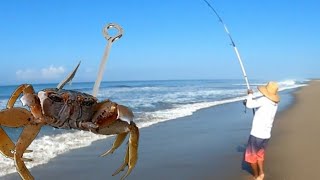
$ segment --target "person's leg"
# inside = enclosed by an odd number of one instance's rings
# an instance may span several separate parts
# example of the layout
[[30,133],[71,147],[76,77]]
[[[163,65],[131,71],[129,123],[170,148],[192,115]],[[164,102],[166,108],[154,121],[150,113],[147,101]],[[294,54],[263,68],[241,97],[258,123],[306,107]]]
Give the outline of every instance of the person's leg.
[[259,175],[259,171],[257,162],[257,158],[255,144],[255,137],[251,135],[250,134],[248,141],[248,142],[245,153],[244,159],[249,165],[250,163],[251,171],[253,172],[251,172],[255,180]]
[[252,170],[254,178],[257,178],[259,175],[259,169],[258,165],[259,167],[258,163],[250,163]]
[[264,178],[264,168],[263,170],[264,161],[262,160],[258,160],[258,164],[257,162],[258,166],[258,172],[260,180],[263,180]]
[[268,143],[269,139],[260,139],[262,140],[260,145],[260,149],[257,153],[257,159],[259,178],[257,179],[261,180],[264,180],[265,175],[264,170],[264,164],[265,150]]

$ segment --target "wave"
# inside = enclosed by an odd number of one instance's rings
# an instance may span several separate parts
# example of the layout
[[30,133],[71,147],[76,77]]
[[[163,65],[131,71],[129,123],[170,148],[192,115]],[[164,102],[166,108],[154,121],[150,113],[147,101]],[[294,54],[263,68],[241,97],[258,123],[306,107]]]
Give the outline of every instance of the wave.
[[[310,80],[298,80],[292,79],[288,79],[287,80],[277,81],[279,86],[280,87],[288,87],[300,84],[304,84]],[[259,86],[266,85],[267,81],[264,83],[250,83],[250,86]],[[237,86],[246,86],[246,84],[242,83],[238,84],[240,83],[236,84],[232,84],[232,85]]]
[[[32,149],[34,152],[25,154],[24,157],[33,159],[33,162],[26,162],[27,167],[31,168],[39,165],[48,163],[49,160],[59,155],[74,149],[85,147],[91,145],[92,142],[110,137],[111,136],[97,135],[89,132],[73,130],[67,133],[43,136],[34,140],[28,149]],[[183,104],[175,104],[169,107],[168,109],[156,110],[152,112],[142,112],[137,116],[136,121],[139,128],[145,128],[158,123],[192,115],[196,111],[202,109],[224,104],[240,101],[246,99],[245,91],[237,89],[235,90],[225,90],[224,93],[230,94],[234,93],[238,97],[233,97],[221,100],[214,100],[207,102],[200,102],[190,103],[190,99]],[[11,173],[16,172],[13,161],[0,155],[0,177]],[[284,91],[284,90],[297,88],[307,85],[298,83],[288,80],[290,81],[285,81],[279,82],[280,87],[279,91]],[[223,94],[221,91],[204,91],[206,96]],[[168,104],[173,99],[180,96],[179,92],[176,94],[168,94]],[[190,94],[186,96],[193,96],[198,97],[202,93],[195,91],[195,94],[199,93],[198,95]],[[8,101],[0,100],[1,108]],[[260,92],[254,92],[255,97],[261,96]],[[146,103],[145,101],[141,101],[140,104]],[[105,96],[108,94],[101,94],[101,96]],[[154,100],[156,99],[150,99],[150,102]]]
[[277,84],[279,84],[279,86],[292,86],[296,84],[296,80],[283,80],[285,81],[281,81]]
[[206,102],[190,104],[181,105],[171,109],[164,110],[152,112],[148,112],[144,114],[144,116],[139,118],[137,122],[137,125],[142,128],[151,126],[152,125],[162,122],[171,120],[191,115],[198,110],[224,104],[240,101],[244,100],[247,96],[241,96],[243,97],[239,97],[223,100],[211,102]]
[[[31,158],[34,160],[31,162],[26,162],[26,166],[30,169],[31,168],[39,165],[48,163],[50,159],[74,149],[88,146],[92,144],[92,142],[110,137],[112,136],[99,135],[91,133],[92,132],[72,130],[72,132],[50,136],[44,136],[38,139],[34,140],[28,149],[32,149],[34,152],[24,154],[24,158]],[[188,104],[184,105],[178,106],[172,109],[152,112],[144,114],[141,118],[137,119],[137,126],[140,128],[145,128],[158,123],[174,119],[191,115],[196,111],[200,109],[207,108],[212,106],[234,102],[239,101],[244,99],[246,97],[239,97],[231,99],[213,102],[209,102],[197,103],[189,105]],[[0,155],[0,169],[2,170],[0,173],[0,177],[8,174],[16,172],[13,161]]]
[[0,107],[6,107],[8,100],[9,99],[1,99],[0,102]]

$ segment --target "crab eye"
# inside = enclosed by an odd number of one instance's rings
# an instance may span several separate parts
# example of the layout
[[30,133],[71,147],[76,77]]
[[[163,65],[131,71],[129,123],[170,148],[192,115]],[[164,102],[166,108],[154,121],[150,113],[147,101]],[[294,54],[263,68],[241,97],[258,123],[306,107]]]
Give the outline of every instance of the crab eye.
[[55,102],[62,102],[62,98],[58,96],[52,95],[48,97],[50,98],[50,99]]

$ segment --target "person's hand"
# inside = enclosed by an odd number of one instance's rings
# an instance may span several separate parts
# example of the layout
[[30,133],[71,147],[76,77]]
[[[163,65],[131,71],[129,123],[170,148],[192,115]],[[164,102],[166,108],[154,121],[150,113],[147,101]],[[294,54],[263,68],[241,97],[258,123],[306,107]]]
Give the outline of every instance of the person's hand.
[[253,94],[253,91],[250,89],[248,89],[247,93],[249,94]]

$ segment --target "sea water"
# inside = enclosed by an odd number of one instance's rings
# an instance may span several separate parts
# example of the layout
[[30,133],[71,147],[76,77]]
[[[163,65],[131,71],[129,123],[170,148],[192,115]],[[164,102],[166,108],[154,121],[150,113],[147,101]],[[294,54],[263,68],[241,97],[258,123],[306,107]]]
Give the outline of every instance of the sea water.
[[[169,81],[130,81],[108,82],[102,82],[98,95],[99,100],[109,99],[120,104],[127,106],[133,110],[135,117],[135,121],[139,128],[146,128],[154,124],[175,119],[181,117],[192,115],[192,113],[200,109],[227,103],[245,100],[246,94],[246,86],[242,80],[171,80]],[[47,163],[51,159],[70,150],[83,147],[88,146],[94,141],[109,137],[102,135],[98,135],[85,131],[56,129],[46,125],[28,148],[34,151],[23,156],[34,160],[26,163],[28,168]],[[16,171],[12,160],[4,157],[0,155],[0,177]],[[279,82],[280,91],[284,91],[301,87],[306,85],[307,80],[287,80]],[[4,109],[11,94],[17,86],[0,86],[0,109]],[[89,83],[74,83],[71,85],[66,85],[64,89],[70,89],[92,94],[93,81]],[[21,133],[21,128],[4,128],[5,130],[15,142]],[[257,97],[262,95],[256,90],[258,85],[264,85],[267,81],[259,80],[253,80],[251,86]],[[36,91],[57,86],[57,84],[37,84],[33,86]],[[22,107],[21,101],[17,101],[15,105]]]

